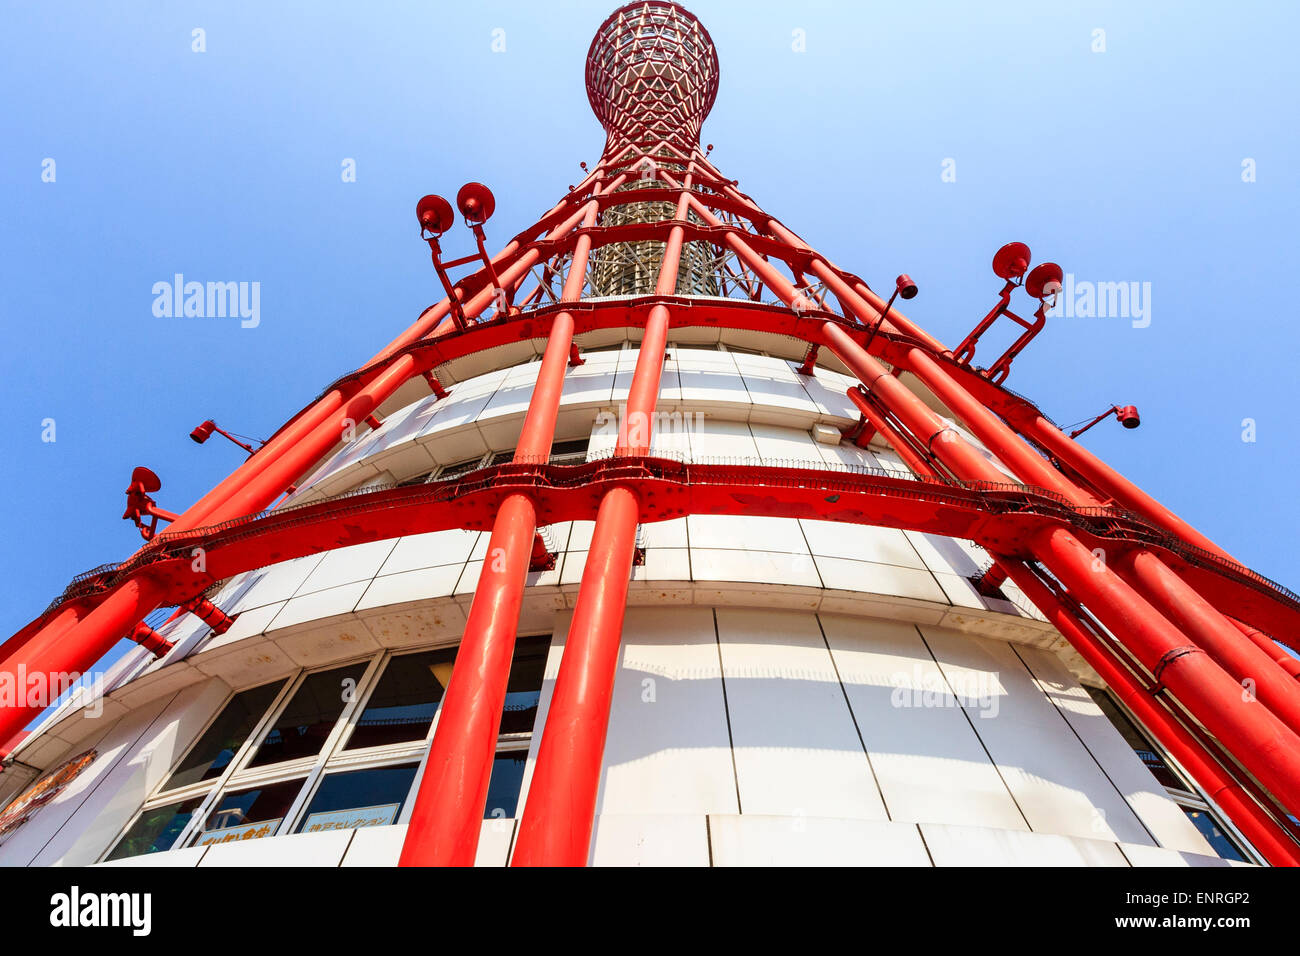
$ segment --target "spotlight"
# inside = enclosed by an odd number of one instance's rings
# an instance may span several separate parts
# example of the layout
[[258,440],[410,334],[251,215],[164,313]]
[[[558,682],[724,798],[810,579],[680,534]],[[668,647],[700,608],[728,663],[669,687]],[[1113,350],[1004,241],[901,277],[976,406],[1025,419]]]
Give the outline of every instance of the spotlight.
[[1029,248],[1026,244],[1019,242],[1010,242],[1005,245],[995,254],[992,264],[993,271],[999,277],[1005,280],[1018,282],[1024,275],[1031,260],[1031,253]]
[[441,196],[431,194],[425,196],[418,201],[416,211],[418,220],[422,230],[422,239],[426,232],[435,238],[439,237],[449,229],[454,221],[454,214],[450,203]]
[[1025,281],[1025,289],[1031,297],[1041,300],[1054,296],[1062,289],[1063,271],[1061,267],[1055,263],[1047,262],[1036,266],[1029,274]]
[[468,326],[460,300],[456,295],[441,259],[439,239],[454,223],[454,213],[449,202],[441,196],[430,194],[421,198],[417,203],[416,212],[421,228],[421,236],[429,245],[433,264],[450,304],[452,319],[457,328],[462,331]]
[[1140,418],[1137,408],[1132,405],[1121,406],[1113,405],[1081,427],[1071,432],[1069,437],[1073,439],[1085,432],[1109,415],[1114,414],[1121,425],[1126,429],[1134,429],[1140,426]]
[[[246,451],[251,455],[256,451],[254,447],[217,426],[214,420],[206,420],[190,432],[190,438],[198,444],[204,444],[214,432],[223,436]],[[259,445],[265,443],[257,439],[250,439],[259,442]]]
[[891,309],[896,297],[900,297],[905,300],[910,300],[918,294],[918,287],[908,274],[901,274],[896,277],[895,288],[887,302],[885,307],[877,321],[873,326],[864,347],[868,349],[885,320]]
[[495,210],[495,199],[490,189],[481,183],[471,182],[462,186],[457,195],[456,201],[457,207],[468,223],[474,226],[480,226],[490,219]]

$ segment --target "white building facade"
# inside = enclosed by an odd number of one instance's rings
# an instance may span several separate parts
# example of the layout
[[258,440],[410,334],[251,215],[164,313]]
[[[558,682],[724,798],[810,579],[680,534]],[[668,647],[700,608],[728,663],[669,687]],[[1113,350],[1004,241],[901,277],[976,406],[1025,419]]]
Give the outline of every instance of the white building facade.
[[[991,561],[971,542],[903,530],[754,515],[694,515],[642,526],[623,633],[590,860],[595,865],[1219,865],[1260,862],[1252,850],[1106,691],[1097,677],[1012,584],[989,598],[972,583]],[[486,532],[447,530],[328,550],[234,576],[207,594],[235,623],[224,635],[188,614],[158,629],[175,647],[160,660],[138,646],[43,719],[0,775],[0,806],[78,757],[80,770],[0,836],[0,865],[342,866],[395,864],[487,544]],[[672,333],[655,426],[653,454],[687,460],[910,472],[879,442],[864,449],[842,437],[860,418],[845,392],[856,381],[825,359],[810,377],[797,372],[802,345],[773,336],[696,328]],[[382,408],[382,425],[340,446],[282,507],[403,483],[439,480],[508,459],[522,426],[544,341],[467,357],[446,373],[446,399],[405,388]],[[508,864],[589,544],[593,522],[576,520],[542,529],[556,567],[529,575],[478,857],[480,866]],[[572,464],[609,453],[638,352],[627,330],[580,335],[584,361],[565,381],[552,460]]]

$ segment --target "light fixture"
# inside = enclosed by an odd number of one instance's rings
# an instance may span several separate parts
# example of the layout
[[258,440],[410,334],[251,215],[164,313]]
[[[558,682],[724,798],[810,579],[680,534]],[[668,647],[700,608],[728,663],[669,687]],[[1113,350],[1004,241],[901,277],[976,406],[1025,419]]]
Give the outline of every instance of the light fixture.
[[896,277],[895,288],[886,303],[885,308],[874,325],[868,337],[864,347],[869,350],[871,344],[889,313],[896,298],[900,297],[905,300],[912,300],[918,294],[918,287],[908,274],[901,274]]
[[[214,420],[209,419],[203,422],[191,431],[190,436],[193,441],[203,445],[214,432],[218,433],[245,450],[252,455],[257,449],[217,426]],[[264,444],[261,440],[251,439],[258,441],[259,445]]]
[[1137,408],[1132,405],[1121,406],[1113,405],[1081,427],[1071,432],[1069,436],[1072,440],[1091,428],[1105,418],[1113,414],[1122,426],[1126,429],[1134,429],[1140,426],[1140,418]]
[[461,303],[453,288],[441,258],[440,238],[454,222],[454,214],[450,203],[443,197],[433,194],[423,196],[417,203],[416,212],[421,229],[421,236],[429,245],[433,264],[448,299],[454,324],[462,331],[468,326]]
[[[993,308],[972,330],[952,354],[953,360],[960,365],[970,366],[980,338],[999,317],[1005,315],[1025,330],[1014,342],[988,369],[977,369],[977,373],[995,383],[1001,383],[1008,375],[1012,361],[1045,326],[1047,309],[1054,303],[1056,294],[1060,291],[1063,272],[1059,265],[1049,262],[1040,264],[1026,275],[1031,259],[1031,251],[1024,242],[1010,242],[1001,247],[993,257],[992,270],[1005,283]],[[1012,292],[1022,284],[1028,294],[1040,302],[1032,321],[1023,319],[1008,308]]]

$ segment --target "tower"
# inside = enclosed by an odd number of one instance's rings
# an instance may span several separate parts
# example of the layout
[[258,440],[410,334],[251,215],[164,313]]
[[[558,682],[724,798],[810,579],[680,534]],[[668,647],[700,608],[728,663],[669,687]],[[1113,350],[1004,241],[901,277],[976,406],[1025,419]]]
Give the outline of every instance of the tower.
[[[1300,792],[1300,666],[1273,642],[1294,632],[1296,596],[1245,568],[1002,385],[1015,356],[1041,328],[1061,271],[1012,242],[993,261],[1004,288],[996,308],[952,351],[894,308],[917,293],[905,275],[884,298],[770,215],[711,163],[699,135],[719,87],[718,57],[704,25],[676,4],[651,0],[620,7],[600,27],[586,59],[587,96],[608,137],[597,164],[546,214],[489,257],[490,190],[470,183],[455,198],[480,254],[444,263],[438,241],[457,218],[448,200],[427,196],[416,213],[448,295],[361,368],[334,382],[210,493],[178,516],[156,506],[157,476],[138,468],[127,501],[146,543],[130,560],[80,576],[48,610],[3,645],[5,674],[86,673],[125,634],[141,645],[103,684],[53,713],[15,752],[43,775],[3,794],[42,805],[0,847],[0,862],[85,862],[149,852],[235,853],[244,842],[354,831],[404,864],[580,864],[644,851],[661,861],[791,859],[787,834],[820,860],[960,861],[986,830],[1003,834],[1034,861],[1038,835],[1070,838],[1084,860],[1134,862],[1160,850],[1207,856],[1210,847],[1102,716],[1159,747],[1152,760],[1228,823],[1248,850],[1271,864],[1294,864]],[[996,361],[980,354],[979,334],[998,320],[1019,322],[1023,336]],[[133,805],[113,767],[163,749]],[[77,798],[47,782],[70,766],[94,784],[62,818],[51,811]],[[117,716],[96,746],[80,714],[99,700]],[[510,761],[523,765],[509,812],[490,814]],[[6,706],[0,740],[14,736],[44,705]],[[1033,321],[1009,311],[1020,289],[1040,304]],[[144,617],[171,606],[176,614],[151,626]],[[24,830],[44,838],[26,858]]]

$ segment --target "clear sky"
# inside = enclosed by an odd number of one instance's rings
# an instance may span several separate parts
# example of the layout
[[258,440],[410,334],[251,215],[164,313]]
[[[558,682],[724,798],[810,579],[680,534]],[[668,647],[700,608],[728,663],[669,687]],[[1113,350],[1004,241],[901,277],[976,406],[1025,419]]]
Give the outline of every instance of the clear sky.
[[[208,416],[234,431],[265,438],[337,376],[364,362],[438,296],[412,211],[417,197],[481,179],[499,200],[488,233],[493,251],[550,206],[599,154],[604,138],[585,101],[582,64],[591,36],[614,2],[223,3],[2,3],[0,11],[0,289],[3,488],[10,494],[0,553],[0,637],[30,621],[78,572],[128,556],[141,542],[121,513],[131,468],[144,463],[161,475],[160,506],[180,511],[240,463],[242,452],[218,438],[198,447],[187,432]],[[1113,403],[1138,405],[1144,424],[1132,433],[1105,421],[1082,440],[1252,568],[1300,590],[1294,472],[1297,462],[1294,274],[1300,189],[1295,5],[1279,3],[837,3],[702,1],[688,5],[710,29],[721,58],[721,91],[704,133],[718,167],[821,251],[882,289],[904,270],[921,286],[907,313],[953,347],[993,304],[999,285],[988,264],[999,245],[1018,239],[1083,282],[1139,282],[1143,315],[1058,317],[1016,362],[1007,385],[1034,398],[1061,424],[1087,418]],[[260,282],[260,322],[154,316],[153,285],[178,273],[197,281]],[[448,253],[468,251],[468,232],[457,226]],[[356,182],[342,181],[346,159],[355,160]]]

